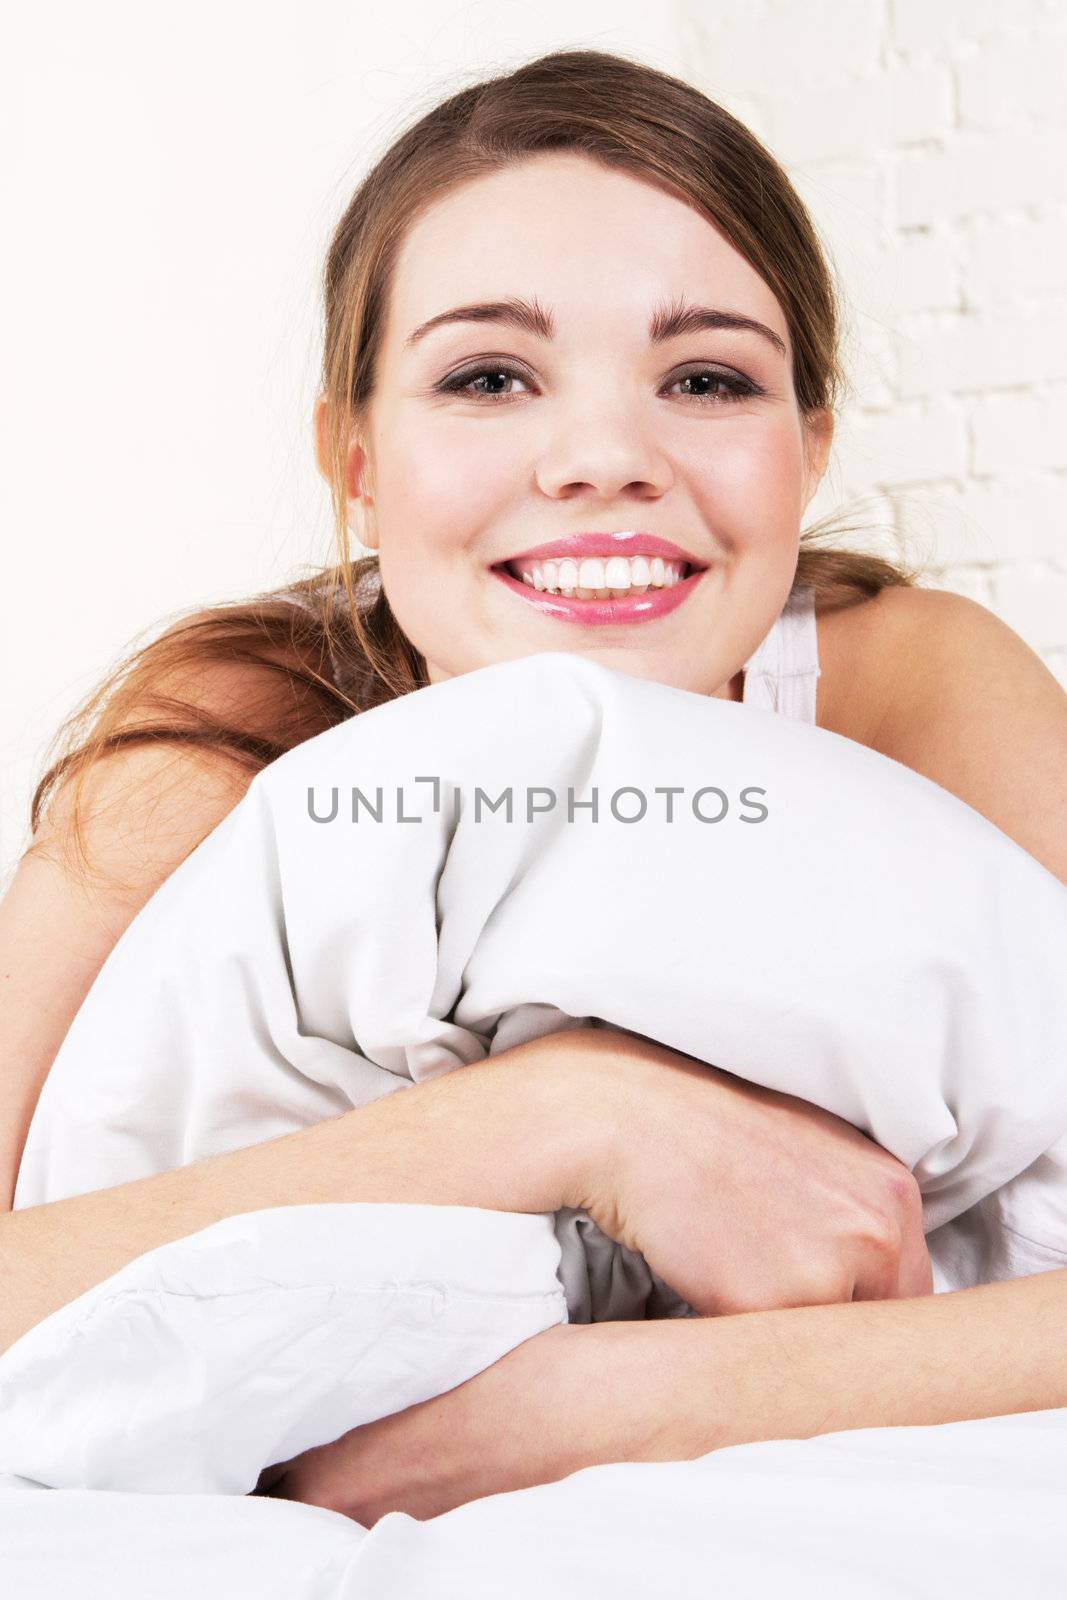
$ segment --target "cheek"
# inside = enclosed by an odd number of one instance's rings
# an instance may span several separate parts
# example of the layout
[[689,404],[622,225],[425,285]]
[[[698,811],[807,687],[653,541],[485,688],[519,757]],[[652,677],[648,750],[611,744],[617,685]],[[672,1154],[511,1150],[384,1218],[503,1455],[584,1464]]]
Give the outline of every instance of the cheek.
[[390,437],[389,459],[378,479],[384,507],[404,507],[409,520],[414,516],[422,527],[444,531],[451,528],[454,534],[480,526],[479,510],[499,509],[501,495],[514,493],[516,470],[515,453],[503,431],[495,442],[489,437],[492,425],[457,427],[435,424],[432,419],[406,431],[397,428]]
[[764,419],[741,419],[723,426],[690,462],[691,477],[709,521],[741,542],[776,536],[784,530],[792,537],[796,536],[803,489],[803,459],[801,437],[794,421],[784,419],[771,425]]
[[483,446],[478,470],[470,463],[470,440],[463,438],[461,430],[442,430],[412,422],[405,425],[395,419],[383,433],[377,452],[375,479],[377,518],[380,533],[379,568],[390,603],[399,625],[420,651],[433,658],[443,630],[449,632],[456,607],[469,603],[464,586],[469,583],[472,541],[499,510],[500,493],[487,480]]

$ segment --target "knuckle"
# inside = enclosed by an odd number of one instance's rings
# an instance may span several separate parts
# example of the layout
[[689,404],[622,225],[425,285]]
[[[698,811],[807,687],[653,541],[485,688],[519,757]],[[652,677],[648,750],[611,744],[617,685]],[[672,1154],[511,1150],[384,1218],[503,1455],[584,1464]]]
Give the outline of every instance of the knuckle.
[[888,1189],[891,1202],[898,1216],[904,1221],[905,1225],[910,1225],[921,1219],[923,1214],[923,1203],[921,1190],[917,1180],[909,1169],[900,1166],[898,1170],[889,1174],[888,1181]]
[[871,1209],[865,1215],[861,1229],[862,1241],[868,1252],[884,1265],[891,1265],[898,1261],[903,1247],[903,1231],[899,1217],[882,1209]]

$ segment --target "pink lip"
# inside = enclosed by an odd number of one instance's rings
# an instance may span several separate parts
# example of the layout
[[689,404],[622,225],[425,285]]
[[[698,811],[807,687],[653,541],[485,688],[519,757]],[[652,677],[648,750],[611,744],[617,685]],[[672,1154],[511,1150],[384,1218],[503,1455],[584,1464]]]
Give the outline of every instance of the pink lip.
[[644,594],[604,600],[581,600],[537,590],[532,586],[513,577],[505,565],[491,568],[492,574],[519,598],[543,613],[558,619],[583,625],[623,625],[649,621],[664,616],[683,604],[703,578],[705,569],[693,572],[689,577],[670,587],[649,591]]
[[627,557],[654,556],[688,564],[702,571],[706,568],[687,552],[670,541],[641,531],[603,532],[581,532],[536,546],[506,558],[497,564],[493,570],[525,559],[538,561],[568,557],[577,558],[606,554],[615,554]]

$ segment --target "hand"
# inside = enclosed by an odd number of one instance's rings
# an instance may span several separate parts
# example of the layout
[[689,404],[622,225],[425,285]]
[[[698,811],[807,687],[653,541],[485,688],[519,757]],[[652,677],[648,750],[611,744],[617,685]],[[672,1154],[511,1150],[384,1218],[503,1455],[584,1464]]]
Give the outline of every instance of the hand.
[[[400,1511],[423,1521],[483,1496],[558,1480],[586,1465],[625,1457],[629,1437],[621,1407],[605,1405],[599,1347],[583,1340],[591,1328],[561,1323],[523,1342],[476,1376],[444,1394],[351,1431],[331,1443],[307,1451],[285,1463],[265,1469],[255,1493],[316,1505],[346,1515],[368,1529],[389,1512]],[[655,1430],[656,1418],[643,1425],[650,1438]]]
[[899,1160],[845,1120],[804,1100],[749,1083],[626,1030],[574,1029],[552,1036],[586,1075],[585,1115],[613,1132],[596,1143],[567,1203],[587,1212],[608,1236],[642,1254],[650,1266],[702,1316],[797,1306],[931,1294],[932,1274],[924,1237],[921,1194],[914,1176]]

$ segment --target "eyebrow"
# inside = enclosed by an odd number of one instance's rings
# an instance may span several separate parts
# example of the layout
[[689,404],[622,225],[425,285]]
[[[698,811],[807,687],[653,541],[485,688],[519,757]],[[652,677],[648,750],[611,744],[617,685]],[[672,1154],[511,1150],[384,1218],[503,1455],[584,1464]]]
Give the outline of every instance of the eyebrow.
[[[430,331],[449,324],[488,322],[515,327],[544,340],[553,340],[555,332],[554,318],[536,300],[532,302],[521,298],[510,298],[500,301],[465,305],[438,314],[417,326],[405,341],[404,349],[410,349]],[[784,357],[787,353],[784,341],[769,327],[753,318],[723,309],[675,302],[654,311],[648,331],[649,342],[655,345],[683,335],[709,330],[736,330],[753,332],[765,339]]]

